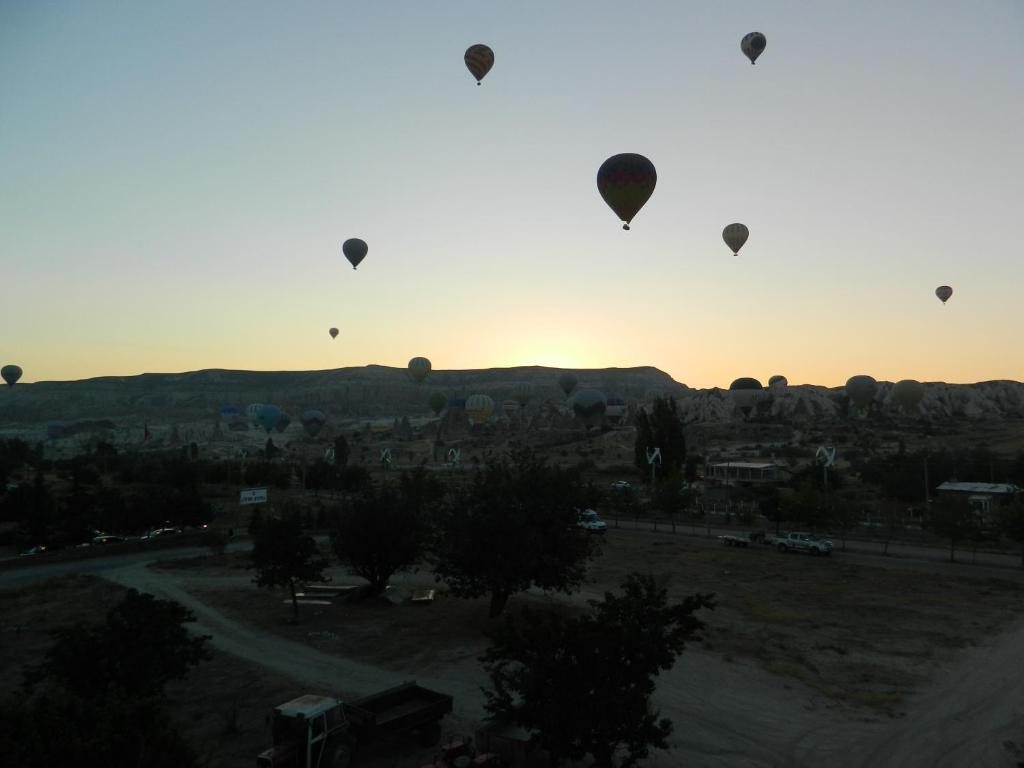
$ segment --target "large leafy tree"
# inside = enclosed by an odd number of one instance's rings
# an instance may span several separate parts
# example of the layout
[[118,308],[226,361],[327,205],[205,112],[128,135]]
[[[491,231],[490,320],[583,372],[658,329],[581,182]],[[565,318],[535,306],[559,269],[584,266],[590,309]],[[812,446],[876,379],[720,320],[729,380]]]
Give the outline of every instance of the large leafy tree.
[[659,672],[671,668],[688,641],[696,638],[704,625],[695,615],[697,610],[715,607],[712,594],[694,594],[678,604],[669,604],[666,590],[649,576],[630,574],[624,582],[621,595],[605,594],[603,601],[590,601],[590,613],[571,619],[552,613],[525,612],[521,623],[509,619],[491,635],[493,643],[482,658],[494,690],[485,690],[487,710],[493,720],[514,722],[537,733],[555,763],[567,759],[578,760],[590,753],[599,768],[610,768],[619,756],[621,766],[632,766],[648,756],[651,747],[665,749],[673,724],[652,710],[650,698]]
[[535,586],[545,589],[568,592],[578,587],[585,576],[586,563],[597,550],[593,539],[576,525],[578,512],[585,502],[586,490],[576,471],[549,465],[526,448],[514,453],[510,459],[490,457],[466,485],[453,491],[441,516],[435,568],[437,578],[446,582],[454,595],[461,597],[491,596],[489,614],[493,618],[501,613],[511,595]]
[[361,493],[348,501],[334,516],[331,533],[332,546],[341,564],[369,582],[371,594],[378,594],[384,591],[391,576],[396,572],[410,568],[423,555],[429,532],[429,509],[440,497],[443,491],[439,483],[421,468],[411,473],[404,473],[398,484],[385,483],[378,487],[372,484]]
[[255,583],[261,587],[288,586],[291,595],[294,619],[298,620],[298,606],[295,586],[297,582],[323,582],[327,580],[323,573],[329,562],[321,557],[315,539],[303,533],[300,520],[296,514],[282,518],[270,517],[259,520],[254,519],[251,528],[253,543],[249,567],[256,570]]
[[675,399],[668,397],[656,397],[649,412],[645,409],[639,409],[636,418],[637,433],[634,448],[634,462],[642,473],[650,473],[650,468],[647,459],[647,451],[660,447],[662,463],[660,471],[667,475],[679,473],[686,463],[686,445],[683,425],[678,413]]

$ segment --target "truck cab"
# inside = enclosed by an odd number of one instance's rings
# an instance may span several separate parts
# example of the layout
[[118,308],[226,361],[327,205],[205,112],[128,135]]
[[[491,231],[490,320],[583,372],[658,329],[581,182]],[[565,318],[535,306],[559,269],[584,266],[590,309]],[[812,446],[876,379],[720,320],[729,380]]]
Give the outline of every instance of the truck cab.
[[272,715],[272,746],[257,756],[257,768],[347,768],[355,746],[353,742],[342,702],[334,698],[309,694],[304,695],[276,707]]

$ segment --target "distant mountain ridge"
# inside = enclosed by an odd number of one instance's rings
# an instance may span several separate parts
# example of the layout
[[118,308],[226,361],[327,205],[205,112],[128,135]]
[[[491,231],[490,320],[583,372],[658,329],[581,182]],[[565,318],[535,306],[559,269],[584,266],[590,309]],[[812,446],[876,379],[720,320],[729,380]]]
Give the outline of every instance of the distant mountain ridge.
[[[0,392],[0,426],[86,419],[109,419],[121,422],[215,419],[225,404],[244,409],[249,403],[274,403],[296,418],[307,408],[317,408],[336,418],[371,418],[428,415],[430,394],[438,390],[450,398],[464,398],[477,393],[489,394],[497,404],[514,397],[518,387],[528,383],[533,403],[566,401],[557,379],[566,372],[576,375],[579,387],[594,387],[629,404],[648,402],[658,395],[676,397],[682,418],[689,423],[739,421],[744,418],[726,389],[691,389],[655,367],[570,369],[535,366],[463,370],[433,370],[422,384],[411,383],[405,368],[369,365],[316,371],[255,371],[212,369],[173,374],[149,373],[124,377],[107,376],[75,381],[23,383]],[[1005,379],[968,384],[926,383],[918,414],[931,419],[993,420],[1024,417],[1024,383]],[[844,388],[805,384],[788,386],[780,390],[763,390],[753,414],[786,420],[837,419],[848,414]],[[880,381],[873,408],[889,411],[890,382]]]

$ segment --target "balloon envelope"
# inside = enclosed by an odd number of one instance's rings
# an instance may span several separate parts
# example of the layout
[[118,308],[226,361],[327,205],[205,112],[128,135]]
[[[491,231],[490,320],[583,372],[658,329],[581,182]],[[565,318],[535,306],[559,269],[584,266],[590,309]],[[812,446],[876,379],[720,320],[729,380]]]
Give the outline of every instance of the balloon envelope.
[[599,425],[602,421],[607,408],[607,399],[601,391],[593,388],[581,388],[573,395],[572,406],[574,415],[586,425],[591,426]]
[[347,240],[343,244],[342,249],[345,256],[355,269],[368,253],[368,246],[366,242],[358,238],[352,238]]
[[597,186],[600,194],[606,203],[624,223],[623,228],[628,230],[631,221],[652,195],[657,182],[657,174],[653,163],[644,156],[633,153],[623,153],[608,158],[600,167],[597,174]]
[[247,405],[246,410],[246,415],[253,425],[258,425],[258,415],[260,410],[263,406],[263,404],[257,403]]
[[747,240],[749,236],[749,231],[747,227],[741,223],[734,223],[725,227],[723,231],[723,239],[729,248],[733,251],[734,255],[738,255],[738,252]]
[[513,397],[521,407],[525,407],[532,394],[532,385],[526,382],[522,382],[514,386]]
[[316,437],[326,423],[326,416],[322,411],[315,409],[308,409],[301,414],[300,421],[306,434],[311,437]]
[[768,387],[771,389],[785,389],[788,385],[788,379],[783,375],[772,375],[768,381]]
[[894,404],[906,411],[910,411],[915,409],[922,399],[924,394],[924,386],[918,381],[910,379],[897,381],[893,387],[891,393],[891,399]]
[[435,392],[430,395],[429,401],[429,405],[435,416],[440,414],[447,403],[447,397],[441,392]]
[[339,330],[335,327],[333,327],[329,329],[329,334],[332,338],[332,339],[337,337],[339,332]]
[[494,54],[492,49],[488,46],[484,44],[474,44],[467,49],[464,55],[464,61],[467,67],[476,80],[478,85],[494,65]]
[[848,379],[845,386],[846,392],[854,406],[858,408],[866,408],[870,405],[874,398],[878,388],[877,381],[872,377],[868,375],[855,375]]
[[567,397],[577,385],[578,381],[576,376],[571,373],[563,373],[558,380],[558,385]]
[[952,296],[953,290],[950,286],[945,285],[935,288],[935,295],[941,300],[943,304]]
[[763,388],[759,380],[751,377],[742,377],[733,381],[730,385],[729,389],[732,399],[744,414],[748,414],[754,406],[761,395]]
[[409,376],[413,382],[419,384],[427,377],[431,370],[431,364],[428,358],[422,357],[413,357],[408,364],[408,372]]
[[750,59],[752,66],[756,60],[766,48],[766,36],[759,32],[751,32],[744,36],[741,41],[741,51]]
[[256,422],[261,427],[269,434],[277,425],[279,421],[283,416],[283,412],[275,405],[266,404],[260,406],[256,416]]
[[13,387],[21,377],[23,373],[22,368],[17,365],[10,364],[0,368],[0,376],[9,386]]
[[494,403],[492,398],[486,395],[480,394],[475,394],[466,399],[465,406],[465,412],[474,425],[484,424],[488,419],[493,411],[494,407]]

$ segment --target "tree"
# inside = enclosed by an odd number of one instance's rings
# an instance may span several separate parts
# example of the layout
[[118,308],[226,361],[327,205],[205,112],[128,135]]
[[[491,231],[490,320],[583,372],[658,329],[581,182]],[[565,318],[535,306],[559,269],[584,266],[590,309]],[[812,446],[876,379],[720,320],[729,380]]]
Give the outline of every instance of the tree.
[[670,669],[688,641],[696,638],[705,624],[693,614],[703,608],[713,609],[715,604],[712,594],[696,594],[675,605],[669,605],[665,588],[656,585],[653,577],[633,573],[626,578],[621,597],[606,593],[602,601],[590,601],[590,613],[570,620],[555,613],[524,611],[521,624],[509,619],[491,634],[492,644],[481,659],[491,679],[493,690],[485,690],[486,708],[491,720],[510,721],[538,732],[541,743],[550,753],[553,765],[565,759],[579,760],[589,753],[599,768],[611,768],[617,754],[624,752],[620,765],[630,767],[648,756],[651,747],[665,749],[673,724],[653,711],[650,699],[658,672]]
[[941,537],[950,539],[950,562],[955,561],[955,547],[957,542],[967,538],[975,531],[976,527],[972,512],[964,500],[940,495],[931,505],[929,524],[932,530]]
[[370,583],[370,594],[382,594],[393,573],[410,568],[423,554],[428,536],[427,508],[440,494],[436,480],[420,469],[413,473],[404,473],[397,488],[389,482],[377,487],[371,485],[336,513],[331,528],[331,540],[334,551],[342,565]]
[[174,601],[164,600],[130,589],[120,603],[111,609],[102,625],[90,627],[81,623],[54,631],[56,642],[48,650],[42,663],[25,669],[26,686],[30,689],[43,680],[54,682],[69,691],[87,698],[98,691],[113,691],[130,699],[159,697],[167,681],[183,678],[191,667],[211,657],[206,643],[208,636],[192,637],[183,624],[196,620],[193,613]]
[[682,422],[678,415],[675,398],[655,397],[650,414],[643,408],[638,411],[636,419],[637,434],[634,449],[634,463],[646,477],[650,470],[647,460],[647,451],[657,447],[661,449],[661,469],[667,474],[676,474],[686,463],[686,445]]
[[652,505],[659,513],[669,518],[674,534],[676,530],[676,519],[679,512],[683,507],[684,503],[681,486],[681,477],[676,474],[667,474],[657,480],[653,490]]
[[346,439],[343,434],[338,434],[333,442],[334,452],[334,461],[335,465],[342,469],[346,469],[350,455],[350,447]]
[[1024,494],[1017,494],[1013,500],[1000,509],[1000,522],[1002,532],[1009,538],[1021,545],[1021,567],[1024,568]]
[[285,518],[269,517],[257,522],[254,516],[253,546],[249,568],[256,569],[255,583],[261,587],[287,586],[290,591],[293,608],[293,620],[298,621],[298,606],[295,588],[296,582],[324,582],[328,580],[322,573],[329,563],[319,555],[317,544],[311,536],[303,534],[298,516],[293,515]]
[[468,485],[455,490],[449,498],[440,520],[440,539],[435,559],[435,575],[446,582],[454,595],[471,598],[489,594],[491,598],[489,613],[491,617],[500,615],[510,595],[534,586],[568,593],[581,584],[587,562],[596,551],[596,543],[575,523],[584,498],[584,489],[576,472],[549,465],[526,448],[515,452],[511,459],[489,459],[474,475]]

